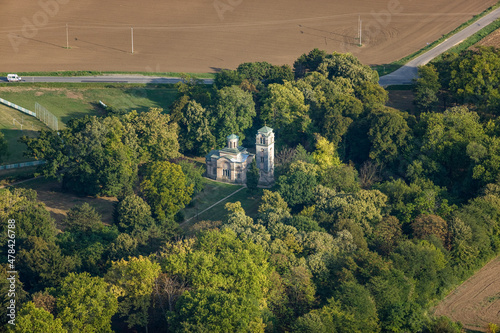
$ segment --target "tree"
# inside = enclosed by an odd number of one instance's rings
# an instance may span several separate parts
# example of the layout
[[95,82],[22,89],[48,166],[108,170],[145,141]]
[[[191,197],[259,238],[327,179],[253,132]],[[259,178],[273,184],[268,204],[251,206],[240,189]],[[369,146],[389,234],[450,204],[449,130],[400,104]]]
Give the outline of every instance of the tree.
[[356,96],[364,105],[366,109],[370,109],[377,105],[385,105],[388,100],[388,92],[377,83],[370,81],[365,81],[355,87]]
[[4,158],[8,156],[9,155],[8,150],[8,144],[3,133],[0,133],[0,163],[2,163],[4,162]]
[[210,115],[204,107],[195,101],[191,100],[186,104],[186,110],[180,124],[180,134],[179,139],[181,150],[185,152],[192,152],[199,155],[208,153],[215,145],[215,138],[212,133],[212,129],[209,123]]
[[349,220],[353,220],[362,227],[365,234],[371,235],[373,226],[382,219],[383,210],[386,208],[387,196],[377,190],[361,190],[354,193],[345,194],[336,192],[321,185],[314,190],[315,201],[314,199],[317,214],[323,213],[324,221],[317,220],[323,223],[325,228],[328,230],[341,219]]
[[316,139],[316,144],[315,146],[316,150],[311,154],[314,159],[316,164],[323,170],[336,166],[339,166],[341,162],[337,154],[335,149],[335,145],[323,137],[317,134]]
[[100,215],[95,211],[95,209],[85,202],[85,203],[75,206],[69,210],[66,217],[62,222],[71,230],[86,232],[92,232],[101,229],[103,226]]
[[40,166],[44,176],[57,178],[63,181],[62,185],[64,189],[85,195],[104,195],[115,196],[129,190],[136,177],[138,161],[138,154],[137,137],[134,131],[130,130],[115,116],[105,118],[89,117],[73,120],[68,123],[68,128],[57,132],[41,131],[38,138],[22,137],[21,141],[27,144],[27,155],[39,159],[44,159],[47,163]]
[[374,230],[374,242],[377,249],[381,254],[387,255],[391,253],[403,238],[402,232],[402,228],[401,224],[397,218],[393,216],[388,216],[383,218],[381,222],[377,224]]
[[257,187],[260,177],[260,173],[256,163],[256,159],[253,159],[249,170],[247,170],[247,174],[246,176],[247,181],[246,183],[248,188],[250,192],[254,193],[257,191]]
[[186,175],[187,185],[189,186],[193,185],[193,196],[202,191],[205,185],[206,180],[203,176],[204,172],[205,172],[205,168],[196,165],[196,163],[186,159],[181,159],[176,163],[181,166],[182,172]]
[[[480,121],[479,116],[476,112],[469,111],[467,107],[462,106],[450,108],[443,113],[425,113],[421,116],[420,129],[422,133],[421,139],[422,143],[420,150],[422,156],[420,159],[423,163],[422,167],[435,183],[458,193],[466,198],[471,194],[478,190],[477,185],[470,181],[469,173],[474,164],[467,152],[467,147],[471,142],[482,143],[485,139],[485,133],[484,128]],[[481,156],[481,148],[477,145],[476,154],[470,154],[475,158]]]
[[318,67],[322,62],[327,55],[325,51],[315,48],[307,54],[303,54],[295,61],[293,65],[296,78],[300,78],[304,76],[309,72],[316,71]]
[[282,222],[282,220],[287,219],[291,217],[290,210],[287,203],[281,196],[279,192],[275,192],[267,190],[263,190],[263,195],[261,199],[261,203],[258,210],[259,214],[259,219],[262,223],[266,225],[270,225],[278,222]]
[[286,64],[287,65],[277,66],[272,66],[267,77],[265,81],[267,84],[276,83],[282,84],[286,81],[293,81],[294,79],[294,74],[291,67],[290,66]]
[[118,202],[115,211],[115,223],[118,225],[119,229],[125,232],[130,232],[137,229],[145,229],[155,223],[151,215],[151,208],[143,199],[133,194],[128,196],[127,196]]
[[416,218],[411,225],[412,227],[414,237],[421,239],[424,239],[431,235],[434,235],[440,239],[444,245],[448,245],[448,226],[446,221],[439,216],[423,214],[416,217]]
[[265,297],[269,282],[268,277],[270,270],[266,253],[261,246],[250,241],[241,241],[234,232],[226,228],[221,231],[213,230],[202,232],[197,238],[190,241],[180,241],[166,245],[160,255],[160,262],[165,273],[176,276],[189,282],[193,290],[203,289],[222,290],[239,296],[243,295],[252,296],[259,301]]
[[20,276],[26,285],[28,289],[32,289],[39,290],[60,283],[65,276],[74,269],[77,263],[73,257],[63,255],[59,246],[52,242],[48,242],[39,237],[28,237],[18,255]]
[[231,293],[220,290],[202,289],[196,292],[190,291],[185,292],[178,301],[176,306],[178,314],[170,320],[170,324],[174,327],[178,327],[180,330],[192,332],[264,332],[264,325],[260,316],[260,311],[257,301],[250,296]]
[[317,182],[317,166],[299,161],[298,161],[291,164],[290,169],[285,175],[280,176],[277,183],[278,191],[283,198],[289,205],[293,206],[310,203],[314,197],[313,190],[316,186]]
[[190,202],[193,191],[193,186],[188,186],[184,175],[180,166],[175,164],[164,161],[165,162],[154,162],[146,167],[144,179],[141,184],[141,189],[147,202],[152,208],[154,215],[160,219],[164,219],[168,217],[173,217],[180,209],[184,208],[186,204]]
[[50,294],[47,290],[42,291],[44,292],[37,292],[32,295],[32,301],[37,308],[41,308],[45,309],[49,313],[53,314],[55,313],[56,305],[56,298]]
[[42,308],[37,308],[32,302],[28,302],[23,306],[16,319],[16,323],[14,331],[20,333],[45,332],[64,333],[68,332],[62,325],[62,321],[58,318],[55,319],[53,315]]
[[342,305],[342,309],[346,312],[354,315],[358,329],[362,332],[380,332],[378,315],[377,314],[375,303],[368,289],[361,285],[353,281],[347,282],[340,285],[335,296],[335,298],[339,300]]
[[325,186],[335,190],[337,192],[343,192],[350,193],[358,191],[360,188],[360,183],[358,177],[358,173],[356,169],[351,165],[341,164],[342,165],[333,166],[327,169],[320,172],[320,183]]
[[244,140],[244,131],[252,126],[254,117],[256,116],[255,105],[251,92],[247,92],[236,86],[231,86],[220,89],[217,93],[216,103],[214,107],[215,111],[214,113],[217,117],[215,126],[216,140],[218,147],[224,147],[226,143],[226,138],[228,135],[236,133],[240,135],[240,140]]
[[146,257],[138,256],[140,257],[133,257],[128,261],[122,259],[119,261],[113,262],[104,279],[112,285],[112,291],[119,298],[118,309],[118,313],[122,316],[127,317],[126,321],[131,329],[134,326],[144,327],[148,325],[148,310],[150,306],[151,296],[153,290],[154,282],[158,277],[161,271],[159,264],[152,262]]
[[404,272],[407,277],[415,279],[416,283],[416,299],[419,304],[426,305],[429,299],[437,296],[438,289],[444,281],[441,281],[445,277],[440,276],[440,272],[446,267],[446,259],[443,252],[427,241],[423,240],[416,243],[409,241],[402,242],[394,251],[391,256],[395,268],[399,269]]
[[330,78],[341,77],[349,79],[355,87],[365,81],[370,81],[377,85],[379,77],[377,72],[373,70],[368,66],[363,64],[353,55],[349,53],[343,54],[334,52],[331,56],[326,57],[318,67],[318,71],[326,75]]
[[387,109],[379,113],[371,113],[371,124],[368,133],[368,137],[371,143],[371,148],[368,156],[380,163],[385,162],[391,162],[400,157],[405,146],[406,146],[410,136],[410,130],[405,119],[403,117],[401,112]]
[[270,84],[264,97],[263,98],[260,116],[261,120],[275,129],[278,134],[282,132],[282,136],[287,136],[288,142],[295,142],[299,140],[300,135],[306,133],[309,125],[311,121],[308,115],[308,107],[305,103],[303,94],[300,90],[292,85],[290,81],[283,84]]
[[116,297],[109,290],[108,285],[103,278],[91,276],[87,273],[76,274],[71,272],[62,282],[58,289],[57,306],[58,319],[62,321],[64,327],[70,332],[112,332],[111,327],[111,318],[117,310],[118,304]]
[[214,84],[217,88],[217,89],[221,89],[225,87],[233,86],[237,86],[241,84],[243,80],[243,75],[239,73],[235,70],[231,70],[223,69],[221,71],[216,73],[215,75]]
[[16,223],[16,239],[20,241],[24,240],[31,236],[43,238],[49,242],[54,241],[57,232],[54,220],[46,209],[44,204],[37,201],[37,195],[36,191],[29,189],[11,189],[0,192],[0,197],[0,227],[1,232],[0,238],[6,245],[7,230],[7,220],[12,219],[16,221],[23,221],[20,223]]
[[137,136],[139,145],[143,151],[142,162],[168,160],[179,156],[179,146],[177,134],[179,129],[177,123],[173,122],[168,114],[163,114],[163,109],[157,108],[150,108],[149,111],[140,113],[133,111],[127,114],[126,118],[133,128]]
[[414,103],[417,107],[418,110],[422,112],[427,111],[431,111],[438,101],[437,94],[441,86],[439,82],[439,75],[435,67],[431,64],[426,64],[428,65],[418,67],[418,78],[414,80],[414,84],[413,88],[415,95]]
[[270,71],[273,65],[267,62],[246,62],[248,63],[243,63],[238,66],[237,72],[245,78],[256,83],[261,81],[268,77]]
[[315,110],[316,115],[314,116],[316,121],[316,126],[322,130],[322,134],[329,140],[337,146],[343,141],[343,138],[347,132],[350,125],[363,111],[363,104],[357,98],[347,95],[337,95],[328,103],[323,106],[318,110]]

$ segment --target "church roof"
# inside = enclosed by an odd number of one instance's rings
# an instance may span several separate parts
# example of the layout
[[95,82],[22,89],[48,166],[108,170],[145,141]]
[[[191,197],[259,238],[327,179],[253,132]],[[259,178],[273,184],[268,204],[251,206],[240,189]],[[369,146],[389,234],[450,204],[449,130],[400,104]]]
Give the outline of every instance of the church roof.
[[259,133],[267,134],[272,132],[273,130],[272,128],[265,126],[258,130],[258,134]]
[[237,135],[233,134],[230,135],[226,138],[230,140],[235,139],[239,139],[239,137]]

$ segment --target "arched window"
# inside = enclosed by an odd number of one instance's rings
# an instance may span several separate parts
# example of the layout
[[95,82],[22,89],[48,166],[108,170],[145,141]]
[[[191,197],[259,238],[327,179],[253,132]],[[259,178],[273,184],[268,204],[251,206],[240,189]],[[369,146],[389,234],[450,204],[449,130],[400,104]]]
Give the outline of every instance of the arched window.
[[225,177],[230,178],[231,176],[231,167],[229,163],[227,162],[226,162],[223,167],[223,177]]

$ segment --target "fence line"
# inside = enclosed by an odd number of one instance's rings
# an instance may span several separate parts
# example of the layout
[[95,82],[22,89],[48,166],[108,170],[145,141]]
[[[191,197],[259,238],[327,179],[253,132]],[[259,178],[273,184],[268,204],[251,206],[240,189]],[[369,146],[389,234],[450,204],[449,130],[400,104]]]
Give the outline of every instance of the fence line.
[[4,104],[8,106],[18,110],[31,116],[36,117],[36,113],[22,107],[8,101],[4,99],[0,98],[0,103]]
[[36,118],[37,118],[45,124],[51,129],[57,131],[58,131],[58,122],[57,117],[36,101],[35,104]]
[[0,165],[0,170],[4,170],[20,168],[34,166],[47,163],[43,160],[39,160],[37,161],[25,162],[12,164],[6,165]]

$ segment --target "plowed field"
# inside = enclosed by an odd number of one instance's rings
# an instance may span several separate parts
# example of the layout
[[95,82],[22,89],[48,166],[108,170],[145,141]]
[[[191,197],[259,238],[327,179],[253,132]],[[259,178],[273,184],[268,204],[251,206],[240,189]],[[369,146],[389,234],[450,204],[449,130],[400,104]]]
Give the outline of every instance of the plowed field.
[[[345,0],[341,1],[323,0],[144,0],[140,1],[120,0],[41,0],[37,1],[3,1],[0,13],[0,71],[14,72],[22,71],[88,70],[211,72],[221,68],[233,68],[245,61],[268,61],[275,64],[291,64],[301,54],[316,47],[329,51],[352,52],[367,64],[387,63],[412,53],[451,30],[493,4],[496,0]],[[362,46],[358,46],[358,15],[361,20]],[[134,53],[132,54],[132,28],[133,27]]]
[[498,257],[489,263],[473,276],[457,288],[444,299],[435,309],[435,315],[448,317],[455,321],[459,321],[463,324],[465,328],[477,331],[486,331],[487,323],[494,323],[500,326],[500,257]]

